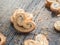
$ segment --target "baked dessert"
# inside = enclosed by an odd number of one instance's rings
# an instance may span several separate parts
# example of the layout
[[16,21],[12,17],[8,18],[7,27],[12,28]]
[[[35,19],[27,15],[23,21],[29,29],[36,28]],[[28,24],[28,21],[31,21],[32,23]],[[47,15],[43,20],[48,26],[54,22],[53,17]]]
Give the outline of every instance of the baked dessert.
[[31,39],[26,40],[24,41],[24,45],[40,45],[38,42]]
[[14,21],[18,23],[18,25],[22,26],[20,25],[22,25],[24,20],[32,20],[33,17],[32,14],[30,14],[26,12],[22,9],[17,9],[13,14],[11,17],[11,22],[15,22]]
[[11,17],[11,21],[13,24],[16,30],[19,32],[27,33],[33,31],[35,29],[36,25],[34,21],[33,22],[33,18],[32,14],[26,12],[22,9],[17,9]]
[[37,41],[41,44],[39,45],[49,45],[49,43],[45,35],[41,34],[37,34],[39,35],[35,36],[35,41]]
[[1,32],[0,34],[0,45],[5,45],[6,43],[6,38]]
[[51,11],[58,13],[60,13],[60,4],[57,2],[53,2],[55,3],[52,3],[50,7]]
[[60,31],[60,21],[56,21],[54,24],[54,28],[58,31]]
[[50,5],[54,2],[56,2],[56,0],[46,0],[46,7],[50,8]]

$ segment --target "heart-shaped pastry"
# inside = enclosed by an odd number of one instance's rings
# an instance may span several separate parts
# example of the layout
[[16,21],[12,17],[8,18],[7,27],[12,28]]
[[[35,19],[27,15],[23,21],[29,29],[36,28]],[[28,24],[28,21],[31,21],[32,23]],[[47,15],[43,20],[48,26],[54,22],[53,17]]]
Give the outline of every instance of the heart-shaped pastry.
[[33,20],[33,15],[24,11],[23,9],[17,9],[13,14],[11,17],[11,21],[17,31],[20,32],[26,33],[30,32],[34,30],[36,26],[35,22]]

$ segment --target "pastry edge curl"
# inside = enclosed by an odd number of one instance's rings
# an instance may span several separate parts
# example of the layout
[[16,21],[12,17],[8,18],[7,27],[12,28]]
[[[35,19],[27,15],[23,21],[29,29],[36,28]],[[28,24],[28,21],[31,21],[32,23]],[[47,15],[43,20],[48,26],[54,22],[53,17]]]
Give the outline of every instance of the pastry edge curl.
[[16,24],[14,24],[15,29],[19,32],[26,33],[28,33],[34,30],[35,28],[36,27],[32,28],[32,30],[30,29],[25,29],[24,27],[20,27]]
[[5,45],[6,43],[6,37],[1,33],[0,32],[0,36],[1,42],[0,40],[0,45]]
[[45,2],[46,7],[50,8],[51,4],[57,1],[55,0],[56,1],[46,0],[46,4]]

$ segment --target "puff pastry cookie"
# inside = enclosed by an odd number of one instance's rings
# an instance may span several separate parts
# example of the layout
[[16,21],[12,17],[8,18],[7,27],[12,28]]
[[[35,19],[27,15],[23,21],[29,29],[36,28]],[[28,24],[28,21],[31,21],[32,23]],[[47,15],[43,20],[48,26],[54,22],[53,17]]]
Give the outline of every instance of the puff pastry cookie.
[[33,18],[32,14],[26,12],[22,9],[17,9],[11,17],[11,21],[13,24],[16,30],[19,32],[27,33],[33,31],[35,29],[36,25],[34,21],[33,22]]
[[6,37],[2,34],[0,32],[0,45],[5,45],[6,41]]
[[55,3],[52,3],[50,7],[51,11],[58,13],[60,13],[60,4],[57,2],[53,2]]
[[54,28],[58,31],[60,31],[60,21],[56,21],[54,24]]
[[35,40],[29,39],[24,41],[24,45],[49,45],[49,43],[45,35],[41,34],[38,34],[35,38]]
[[49,43],[45,35],[41,34],[39,34],[35,37],[35,41],[37,41],[41,44],[39,45],[49,45]]

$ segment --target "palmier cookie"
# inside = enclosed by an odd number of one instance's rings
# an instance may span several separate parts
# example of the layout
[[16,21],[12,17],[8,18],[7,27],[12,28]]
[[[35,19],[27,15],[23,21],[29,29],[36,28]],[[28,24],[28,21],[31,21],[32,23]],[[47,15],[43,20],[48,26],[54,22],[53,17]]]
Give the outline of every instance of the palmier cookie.
[[38,42],[31,39],[26,40],[24,41],[24,45],[40,45]]
[[57,2],[53,2],[55,3],[52,3],[50,7],[51,11],[58,13],[60,13],[60,4]]
[[55,2],[57,1],[55,0],[46,0],[46,7],[50,8],[50,5]]
[[[18,11],[17,9],[11,17],[11,22],[15,23],[14,22],[15,22],[20,26],[22,26],[23,22],[25,19],[32,20],[33,15],[32,17],[32,15],[27,13],[22,10],[24,9],[18,9]],[[14,18],[14,21],[13,20]]]
[[58,31],[60,31],[60,21],[56,21],[54,24],[54,28]]
[[[14,26],[17,31],[25,33],[33,31],[33,29],[35,29],[35,24],[34,21],[32,19],[33,16],[32,16],[32,14],[29,14],[30,13],[24,12],[23,10],[22,12],[17,11],[17,12],[15,11],[15,13],[11,16],[11,21],[13,23]],[[30,22],[32,27],[31,28],[24,27],[30,25]],[[27,23],[28,25],[26,25]],[[18,12],[18,13],[17,13]]]
[[0,45],[5,45],[6,43],[6,37],[2,34],[0,32]]
[[35,37],[35,41],[37,41],[42,45],[49,45],[49,43],[45,35],[41,34],[39,34]]

